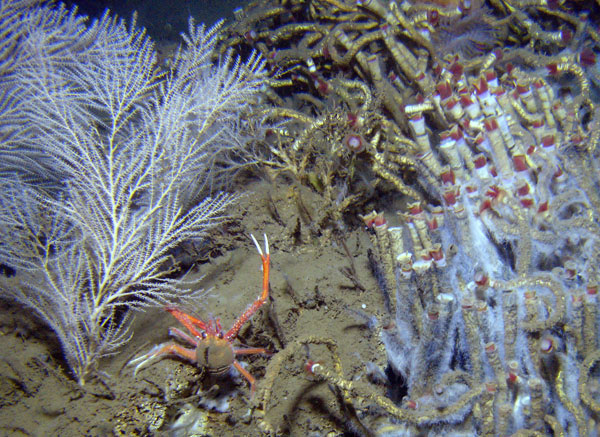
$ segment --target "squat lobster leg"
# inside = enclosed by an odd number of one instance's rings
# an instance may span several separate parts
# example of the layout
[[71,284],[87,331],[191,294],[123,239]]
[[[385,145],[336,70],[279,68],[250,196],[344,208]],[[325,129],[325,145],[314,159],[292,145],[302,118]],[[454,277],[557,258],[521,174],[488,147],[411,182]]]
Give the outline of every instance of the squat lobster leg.
[[164,343],[155,346],[147,353],[128,362],[127,365],[136,365],[134,369],[134,377],[140,369],[153,362],[167,355],[175,355],[186,359],[193,363],[196,362],[196,349],[189,349],[174,343]]
[[233,366],[244,376],[250,385],[251,399],[253,399],[255,391],[255,378],[246,370],[245,370],[237,360],[233,360]]
[[201,333],[199,332],[197,328],[203,331],[210,331],[206,323],[185,313],[178,308],[174,307],[166,307],[165,310],[171,314],[192,333],[195,337],[201,337]]
[[261,296],[237,319],[230,330],[225,335],[225,339],[230,340],[235,338],[241,328],[250,318],[266,301],[268,297],[269,289],[270,254],[267,236],[264,233],[265,247],[264,253],[253,234],[251,237],[262,259],[263,279],[263,288]]

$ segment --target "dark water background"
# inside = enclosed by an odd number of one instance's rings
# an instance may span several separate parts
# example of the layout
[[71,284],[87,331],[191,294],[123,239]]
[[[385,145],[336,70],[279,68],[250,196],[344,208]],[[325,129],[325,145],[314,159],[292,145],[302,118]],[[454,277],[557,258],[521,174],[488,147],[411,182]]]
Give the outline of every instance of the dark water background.
[[184,0],[176,1],[154,0],[79,0],[73,1],[69,0],[64,2],[70,8],[76,5],[80,14],[89,16],[93,18],[101,16],[106,9],[110,9],[112,13],[129,20],[135,10],[138,14],[137,22],[139,26],[144,27],[155,41],[177,40],[180,34],[188,29],[188,19],[191,15],[199,23],[204,23],[210,26],[221,18],[233,20],[233,9],[242,7],[249,2],[245,0]]

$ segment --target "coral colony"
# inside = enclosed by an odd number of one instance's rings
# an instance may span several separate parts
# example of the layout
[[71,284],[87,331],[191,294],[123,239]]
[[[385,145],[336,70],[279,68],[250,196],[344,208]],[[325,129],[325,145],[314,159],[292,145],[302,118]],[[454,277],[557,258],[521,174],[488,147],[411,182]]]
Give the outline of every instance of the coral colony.
[[[305,369],[313,376],[337,386],[367,424],[374,404],[386,412],[389,423],[378,431],[385,435],[596,435],[600,410],[598,376],[598,292],[600,247],[598,167],[599,112],[592,99],[590,82],[597,83],[596,51],[600,36],[584,11],[570,3],[538,1],[444,2],[322,0],[305,7],[299,2],[258,2],[238,15],[225,46],[246,43],[261,50],[278,76],[271,83],[270,99],[278,105],[270,116],[295,120],[300,128],[279,130],[267,166],[299,176],[325,195],[331,223],[365,199],[360,180],[373,179],[410,198],[397,226],[388,225],[389,213],[362,212],[381,268],[380,287],[393,295],[389,320],[379,321],[392,372],[400,376],[403,398],[398,405],[359,381],[346,381],[341,371],[311,360]],[[264,419],[262,429],[277,434],[276,426]],[[329,165],[319,162],[326,155]]]
[[172,278],[179,269],[171,254],[184,241],[202,240],[208,230],[222,222],[225,208],[237,195],[207,192],[245,164],[247,138],[244,129],[254,126],[247,118],[240,123],[264,82],[263,61],[252,55],[244,64],[225,54],[217,64],[211,61],[220,24],[208,30],[192,21],[168,72],[159,65],[152,41],[132,22],[130,27],[106,14],[86,25],[86,19],[63,7],[13,0],[0,3],[0,97],[0,263],[14,271],[14,278],[0,277],[0,293],[32,309],[56,333],[72,373],[81,385],[98,374],[99,359],[117,353],[130,338],[130,309],[167,304],[185,298],[203,295],[184,280]]

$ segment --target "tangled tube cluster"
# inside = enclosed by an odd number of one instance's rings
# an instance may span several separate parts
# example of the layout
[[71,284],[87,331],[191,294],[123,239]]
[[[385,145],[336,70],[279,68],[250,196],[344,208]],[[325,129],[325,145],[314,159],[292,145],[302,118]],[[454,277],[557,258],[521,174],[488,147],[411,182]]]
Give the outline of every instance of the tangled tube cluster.
[[323,0],[257,2],[240,12],[221,48],[258,48],[268,60],[274,74],[267,95],[274,107],[265,112],[268,118],[292,121],[275,131],[263,163],[277,171],[287,171],[322,192],[335,224],[348,211],[367,202],[365,182],[394,191],[407,200],[398,226],[390,226],[384,214],[373,212],[363,216],[384,274],[381,287],[397,296],[389,306],[389,319],[381,331],[390,365],[406,386],[401,406],[369,391],[368,387],[344,380],[342,374],[319,365],[309,366],[314,377],[326,380],[354,399],[361,418],[368,423],[370,404],[386,410],[390,425],[379,430],[382,434],[462,432],[480,435],[590,435],[596,432],[600,411],[598,294],[600,250],[598,158],[599,114],[594,101],[598,79],[596,56],[599,40],[594,19],[579,3],[540,0],[473,2],[404,2]]

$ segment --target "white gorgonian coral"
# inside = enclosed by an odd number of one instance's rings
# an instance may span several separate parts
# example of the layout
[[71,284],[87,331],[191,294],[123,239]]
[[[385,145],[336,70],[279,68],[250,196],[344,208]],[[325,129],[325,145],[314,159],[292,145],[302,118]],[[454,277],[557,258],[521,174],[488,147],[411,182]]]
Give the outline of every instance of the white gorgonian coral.
[[0,47],[0,262],[17,272],[13,278],[0,278],[0,292],[33,309],[57,334],[74,375],[81,385],[93,373],[100,358],[116,352],[129,338],[129,309],[167,303],[196,293],[168,276],[172,250],[183,241],[198,239],[223,219],[224,209],[236,196],[225,194],[208,195],[208,189],[223,181],[228,164],[245,165],[251,158],[244,153],[245,139],[241,126],[264,81],[263,62],[255,56],[242,63],[227,56],[215,65],[211,58],[220,24],[210,29],[190,23],[189,30],[169,72],[159,70],[153,45],[145,33],[106,14],[86,26],[86,19],[63,7],[29,6],[29,2],[3,1],[0,7],[0,33],[5,41]]

